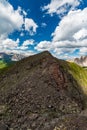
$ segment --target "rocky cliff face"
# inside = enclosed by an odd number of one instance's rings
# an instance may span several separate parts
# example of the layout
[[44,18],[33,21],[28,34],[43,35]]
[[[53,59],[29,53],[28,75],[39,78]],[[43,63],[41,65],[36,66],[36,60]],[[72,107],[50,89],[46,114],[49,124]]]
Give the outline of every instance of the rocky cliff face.
[[[32,56],[28,58],[26,58],[18,62],[6,72],[5,72],[1,75],[0,76],[0,117],[1,125],[3,121],[3,123],[10,128],[13,128],[13,130],[56,130],[60,128],[60,130],[63,130],[63,127],[65,127],[70,130],[74,130],[78,126],[72,125],[72,129],[69,129],[70,128],[70,124],[73,124],[77,119],[77,122],[81,121],[83,125],[83,120],[81,116],[78,120],[76,115],[78,115],[84,108],[84,95],[80,89],[78,84],[71,74],[69,73],[67,68],[64,67],[68,65],[65,61],[58,60],[52,56],[49,52],[43,52],[43,53]],[[84,128],[86,128],[87,121],[85,116],[84,121]],[[70,122],[66,124],[65,118]],[[70,115],[70,117],[66,118],[66,115]],[[61,128],[61,122],[63,123]]]
[[75,57],[74,62],[83,67],[87,67],[87,56],[81,56],[80,58],[76,58]]

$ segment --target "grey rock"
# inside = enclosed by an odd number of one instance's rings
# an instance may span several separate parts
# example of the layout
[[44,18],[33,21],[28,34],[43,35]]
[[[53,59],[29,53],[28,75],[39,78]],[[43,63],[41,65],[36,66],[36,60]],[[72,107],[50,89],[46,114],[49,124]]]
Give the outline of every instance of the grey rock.
[[8,127],[4,124],[0,123],[0,130],[9,130]]

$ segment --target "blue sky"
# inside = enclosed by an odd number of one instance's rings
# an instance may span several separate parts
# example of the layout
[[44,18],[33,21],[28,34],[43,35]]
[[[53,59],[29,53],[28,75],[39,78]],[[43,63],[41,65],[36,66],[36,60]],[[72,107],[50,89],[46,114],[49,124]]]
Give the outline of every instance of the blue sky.
[[11,53],[11,52],[16,53],[20,53],[26,55],[32,55],[43,51],[46,50],[50,51],[52,54],[59,58],[66,59],[82,56],[80,55],[87,55],[87,0],[35,0],[0,0],[0,48],[0,52]]

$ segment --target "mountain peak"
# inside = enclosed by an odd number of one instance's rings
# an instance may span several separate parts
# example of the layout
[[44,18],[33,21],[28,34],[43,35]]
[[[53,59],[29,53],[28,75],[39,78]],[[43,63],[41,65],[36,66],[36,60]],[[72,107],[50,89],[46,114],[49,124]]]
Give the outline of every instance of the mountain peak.
[[44,51],[42,52],[41,52],[37,54],[34,55],[46,56],[50,56],[53,57],[49,51]]

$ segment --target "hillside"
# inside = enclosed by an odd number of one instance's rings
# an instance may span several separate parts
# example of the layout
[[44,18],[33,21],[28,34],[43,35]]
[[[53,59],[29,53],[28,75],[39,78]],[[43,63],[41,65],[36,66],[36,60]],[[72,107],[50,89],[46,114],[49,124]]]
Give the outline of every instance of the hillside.
[[[86,130],[87,126],[87,117],[80,116],[81,112],[86,109],[87,99],[87,94],[86,89],[87,85],[87,81],[85,76],[87,76],[86,71],[82,68],[75,64],[71,63],[61,60],[59,60],[52,56],[49,52],[46,51],[41,53],[24,59],[16,63],[5,71],[4,72],[4,73],[0,75],[0,121],[3,122],[3,127],[4,125],[14,130],[66,130],[77,130],[77,128],[80,130]],[[84,91],[84,85],[85,87],[85,94]]]
[[74,63],[69,63],[70,68],[69,72],[70,70],[70,72],[77,81],[78,83],[82,88],[85,94],[87,94],[87,70],[86,72],[85,68],[83,68],[78,65]]
[[10,62],[6,63],[5,61],[1,60],[0,61],[0,75],[2,75],[2,74],[7,72],[9,68],[15,64],[17,62]]
[[6,64],[3,60],[0,60],[0,69],[2,69],[6,67],[7,66],[7,62]]
[[68,62],[62,61],[61,60],[63,68],[66,70],[68,70],[68,71],[73,77],[77,82],[81,88],[84,92],[86,95],[87,93],[87,70],[84,66],[84,68],[76,64],[77,63],[66,61]]

